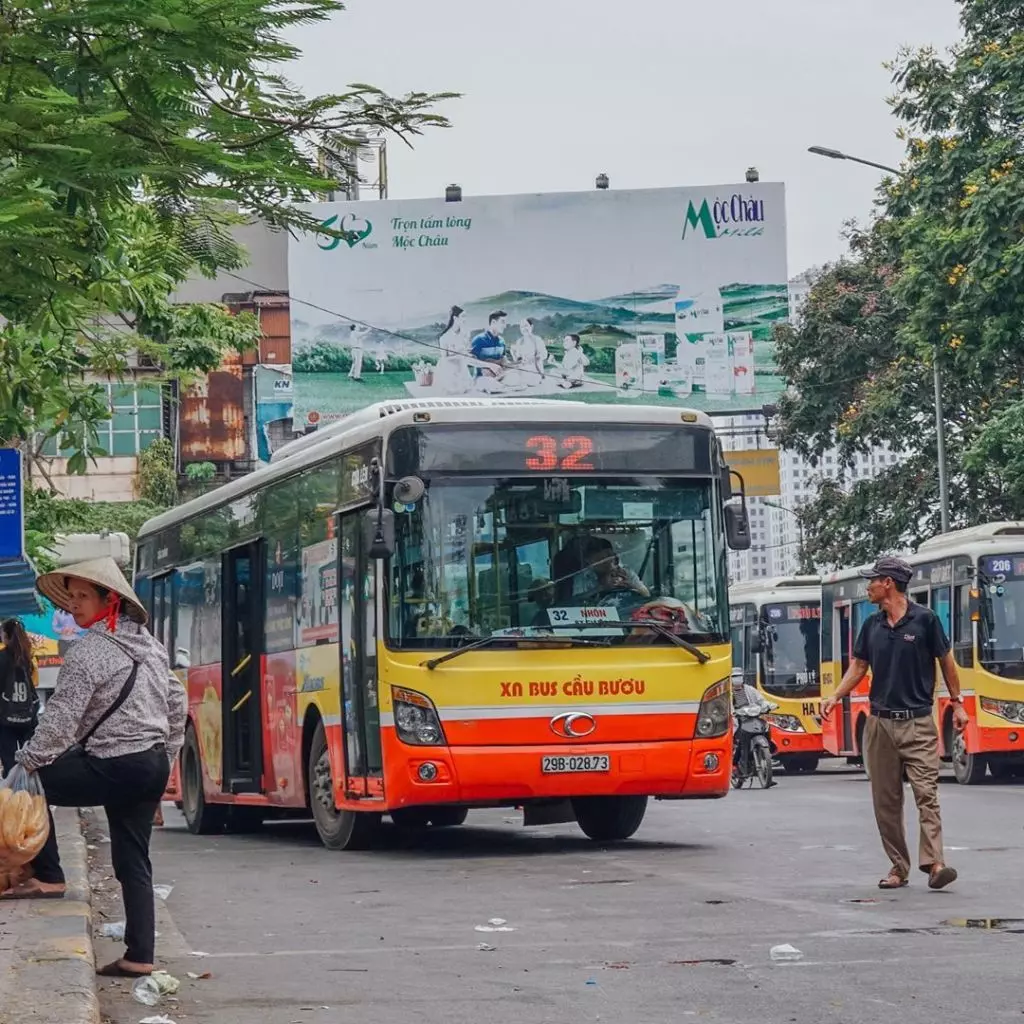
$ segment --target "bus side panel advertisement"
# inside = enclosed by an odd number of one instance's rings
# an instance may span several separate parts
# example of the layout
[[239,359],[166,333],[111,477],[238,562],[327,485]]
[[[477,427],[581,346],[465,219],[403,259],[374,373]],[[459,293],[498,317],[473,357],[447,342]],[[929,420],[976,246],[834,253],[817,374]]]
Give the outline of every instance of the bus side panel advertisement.
[[441,198],[310,204],[309,211],[325,230],[289,239],[289,267],[295,427],[322,425],[377,401],[413,397],[481,396],[570,398],[588,402],[643,403],[726,411],[774,402],[784,385],[774,360],[773,326],[789,317],[784,185],[760,182],[684,188],[468,197],[456,205]]
[[272,802],[284,805],[301,805],[303,801],[303,781],[301,739],[301,728],[297,726],[295,653],[290,651],[266,656],[264,683],[266,706],[266,732],[271,767],[267,781],[268,796]]

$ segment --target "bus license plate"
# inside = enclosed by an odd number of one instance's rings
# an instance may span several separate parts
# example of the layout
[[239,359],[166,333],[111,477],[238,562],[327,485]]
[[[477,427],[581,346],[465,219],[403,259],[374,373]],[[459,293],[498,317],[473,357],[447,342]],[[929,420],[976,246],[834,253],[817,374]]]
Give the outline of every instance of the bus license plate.
[[610,768],[610,759],[608,755],[573,755],[569,756],[543,756],[541,766],[542,772],[548,774],[599,772],[608,772]]

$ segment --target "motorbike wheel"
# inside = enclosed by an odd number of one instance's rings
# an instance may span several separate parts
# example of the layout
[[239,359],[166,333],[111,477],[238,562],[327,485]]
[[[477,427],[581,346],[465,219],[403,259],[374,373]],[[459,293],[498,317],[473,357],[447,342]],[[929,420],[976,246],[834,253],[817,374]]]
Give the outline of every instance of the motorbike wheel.
[[751,750],[755,773],[763,789],[769,788],[772,784],[773,770],[771,753],[767,741],[759,736],[754,738]]

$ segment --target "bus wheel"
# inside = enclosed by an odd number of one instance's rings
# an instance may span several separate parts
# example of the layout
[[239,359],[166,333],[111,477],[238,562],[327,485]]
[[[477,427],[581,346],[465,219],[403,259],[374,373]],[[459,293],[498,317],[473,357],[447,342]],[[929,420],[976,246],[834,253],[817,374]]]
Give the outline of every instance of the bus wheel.
[[581,830],[590,838],[597,841],[614,841],[628,839],[637,831],[644,817],[648,798],[644,796],[626,796],[622,797],[579,797],[571,800]]
[[181,757],[182,810],[189,832],[198,835],[216,834],[223,831],[226,819],[226,807],[219,805],[207,805],[203,789],[203,776],[201,759],[195,731],[190,724],[187,729]]
[[983,755],[973,754],[968,752],[963,732],[952,729],[952,763],[956,780],[963,785],[978,785],[984,780],[986,774],[987,760]]
[[430,822],[435,827],[455,827],[464,824],[468,815],[468,810],[462,807],[452,806],[443,806],[433,809],[430,813]]
[[781,758],[782,765],[786,773],[801,774],[814,772],[818,768],[819,762],[819,757],[812,755],[791,755]]
[[350,850],[367,848],[376,836],[382,815],[376,813],[339,810],[335,807],[334,790],[324,725],[319,721],[313,738],[310,753],[308,772],[310,790],[309,797],[315,825],[323,845],[330,850]]

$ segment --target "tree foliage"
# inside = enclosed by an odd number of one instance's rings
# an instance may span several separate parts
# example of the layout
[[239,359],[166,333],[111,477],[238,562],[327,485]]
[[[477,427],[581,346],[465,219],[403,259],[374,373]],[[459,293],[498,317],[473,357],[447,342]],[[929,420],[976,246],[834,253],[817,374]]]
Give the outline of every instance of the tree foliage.
[[821,564],[854,563],[882,551],[912,546],[939,529],[933,366],[937,359],[945,382],[943,401],[953,527],[995,519],[1024,517],[1024,462],[1019,454],[1024,434],[1024,157],[1024,8],[1023,0],[960,0],[963,39],[945,57],[930,49],[902,52],[892,66],[896,94],[890,103],[908,147],[900,177],[887,179],[879,190],[878,213],[868,230],[852,230],[850,257],[825,269],[811,294],[802,324],[779,330],[778,357],[794,389],[781,404],[781,439],[814,458],[835,444],[848,465],[855,453],[884,443],[905,453],[905,460],[873,480],[860,480],[847,489],[825,485],[805,513],[810,551]]
[[0,443],[22,443],[39,429],[57,434],[80,454],[71,469],[84,469],[86,456],[97,454],[95,424],[109,413],[88,373],[122,375],[135,348],[152,354],[172,375],[206,370],[218,364],[225,348],[251,346],[258,336],[254,319],[232,317],[219,305],[175,309],[168,300],[190,274],[242,267],[246,257],[230,236],[239,210],[282,228],[310,227],[310,217],[297,205],[330,187],[317,170],[317,147],[327,138],[349,142],[360,133],[393,132],[406,139],[445,122],[433,109],[444,96],[415,93],[398,98],[361,83],[335,95],[305,98],[281,73],[299,53],[285,36],[298,26],[325,21],[343,7],[335,0],[6,0],[0,7],[0,78],[4,112],[0,120],[0,268],[5,283],[0,296]]

